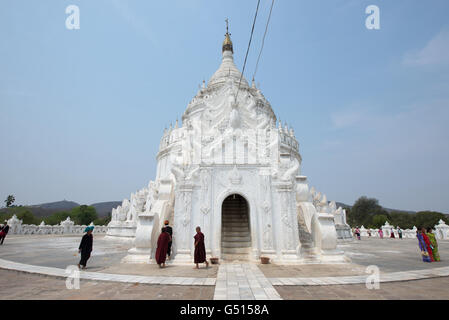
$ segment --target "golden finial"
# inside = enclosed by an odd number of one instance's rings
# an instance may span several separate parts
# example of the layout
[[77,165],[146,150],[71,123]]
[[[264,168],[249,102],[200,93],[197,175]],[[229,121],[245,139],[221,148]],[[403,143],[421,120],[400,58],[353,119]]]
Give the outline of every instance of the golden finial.
[[223,52],[227,50],[232,52],[233,54],[233,45],[230,37],[229,28],[229,22],[228,18],[225,19],[226,25],[226,30],[225,39],[223,43],[222,49],[222,53]]

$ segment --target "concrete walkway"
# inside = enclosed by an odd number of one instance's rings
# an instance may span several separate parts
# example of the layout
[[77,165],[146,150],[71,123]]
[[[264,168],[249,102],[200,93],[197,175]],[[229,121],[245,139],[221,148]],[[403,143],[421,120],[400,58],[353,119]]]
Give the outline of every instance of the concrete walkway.
[[[196,278],[180,277],[146,276],[131,275],[115,274],[111,274],[105,273],[80,271],[80,279],[88,280],[120,282],[129,283],[152,284],[174,285],[201,286],[215,286],[216,278]],[[23,264],[0,259],[0,268],[5,269],[37,274],[49,276],[67,278],[70,274],[64,269]]]
[[[359,284],[365,284],[370,274],[365,275],[355,276],[324,277],[298,277],[292,278],[290,277],[268,278],[272,285],[277,286],[321,286],[336,285]],[[385,273],[379,275],[379,283],[418,280],[449,276],[449,267],[441,267],[438,268],[419,270],[399,272]]]
[[214,296],[214,300],[282,300],[280,296],[269,281],[255,264],[244,263],[238,264],[231,263],[233,264],[221,264],[219,268],[217,278]]
[[[379,282],[390,283],[417,280],[438,283],[440,276],[442,282],[449,281],[449,258],[449,241],[439,241],[439,248],[442,261],[435,263],[423,263],[415,240],[367,239],[339,245],[352,260],[352,264],[330,265],[305,265],[297,266],[275,265],[261,265],[235,261],[231,263],[222,262],[219,266],[212,266],[208,269],[193,270],[192,266],[170,266],[161,270],[155,265],[142,265],[123,266],[120,262],[121,258],[127,254],[128,247],[123,244],[107,241],[99,235],[95,240],[95,251],[89,263],[89,271],[80,271],[80,279],[100,283],[104,286],[113,288],[115,281],[117,287],[142,284],[167,288],[174,292],[180,288],[186,292],[191,289],[200,289],[216,299],[280,299],[285,296],[303,297],[296,292],[314,292],[321,289],[326,292],[325,285],[337,292],[339,287],[350,285],[354,288],[363,287],[371,274],[366,273],[366,268],[374,264],[380,269]],[[66,271],[66,267],[77,263],[79,259],[76,255],[79,237],[44,236],[12,236],[7,238],[0,251],[0,269],[29,273],[20,277],[43,275],[65,280],[69,275]]]
[[[80,271],[80,279],[91,280],[148,284],[181,285],[217,286],[215,293],[218,299],[237,299],[237,296],[246,298],[250,298],[250,291],[256,299],[261,298],[275,298],[274,290],[272,286],[303,286],[355,284],[365,284],[368,275],[325,277],[287,277],[267,278],[257,266],[256,264],[244,263],[222,263],[219,267],[217,278],[160,276],[149,276],[118,274],[95,272]],[[449,276],[449,267],[441,267],[437,268],[397,272],[385,273],[380,274],[379,278],[379,282],[390,282],[426,279]],[[3,269],[65,278],[69,276],[65,269],[24,264],[0,259],[0,268]]]

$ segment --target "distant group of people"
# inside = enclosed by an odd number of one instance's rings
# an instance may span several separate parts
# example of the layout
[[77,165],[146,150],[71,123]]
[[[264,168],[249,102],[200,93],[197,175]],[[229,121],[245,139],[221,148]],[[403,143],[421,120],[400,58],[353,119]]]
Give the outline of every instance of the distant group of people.
[[[158,238],[157,244],[157,248],[155,257],[156,261],[160,268],[164,268],[167,257],[167,255],[170,260],[171,253],[171,249],[173,232],[167,219],[164,223],[165,226],[161,229],[161,233]],[[201,229],[198,225],[196,228],[196,234],[194,237],[194,262],[196,266],[195,269],[199,269],[199,263],[205,263],[207,268],[209,264],[206,259],[206,253],[204,239],[204,235],[201,231]]]
[[418,228],[417,232],[417,236],[420,250],[422,256],[423,262],[429,262],[440,261],[440,258],[438,250],[438,244],[436,240],[435,234],[433,233],[433,229],[429,227],[427,230],[424,228]]
[[[433,230],[430,226],[429,228],[418,228],[416,234],[423,261],[428,262],[440,261],[440,258],[438,250],[438,245],[435,234],[434,235]],[[360,229],[357,227],[353,229],[354,236],[359,240],[361,240],[361,234]],[[380,239],[384,238],[384,233],[381,227],[378,231]],[[398,226],[397,230],[398,236],[402,240],[402,230]],[[394,231],[394,229],[391,229],[390,234],[390,238],[396,238]],[[371,236],[371,230],[367,228],[367,233],[370,238]]]
[[[361,240],[361,233],[359,228],[357,226],[354,230],[353,228],[353,233],[358,240]],[[384,233],[382,229],[380,227],[377,232],[378,232],[379,237],[382,239],[384,238]],[[400,239],[402,239],[402,231],[398,226],[397,231],[399,240]],[[391,229],[390,234],[390,238],[396,238],[394,231],[394,229]],[[368,238],[372,236],[371,229],[367,229]]]

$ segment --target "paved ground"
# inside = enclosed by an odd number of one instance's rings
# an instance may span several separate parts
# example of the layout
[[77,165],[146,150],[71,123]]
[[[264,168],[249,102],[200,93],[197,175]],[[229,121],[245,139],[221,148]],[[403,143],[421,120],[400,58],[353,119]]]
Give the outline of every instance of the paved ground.
[[158,265],[154,264],[149,265],[135,264],[122,264],[122,263],[106,268],[105,268],[100,272],[108,273],[117,274],[148,275],[156,275],[166,277],[190,277],[195,278],[199,277],[212,278],[217,278],[218,265],[209,264],[209,268],[205,269],[204,264],[200,265],[200,269],[194,269],[193,264],[188,266],[174,265],[167,264],[165,268],[160,269]]
[[373,265],[377,265],[382,272],[393,272],[410,270],[427,269],[437,267],[444,267],[449,266],[449,241],[440,241],[438,242],[441,261],[436,264],[423,263],[421,257],[416,239],[396,239],[362,238],[361,241],[355,240],[348,244],[340,245],[340,248],[345,251],[345,254],[350,257],[353,263],[364,266]]
[[350,285],[320,286],[276,286],[274,287],[283,299],[288,300],[346,300],[360,299],[369,300],[398,300],[405,299],[420,300],[426,299],[436,300],[449,300],[449,276],[440,278],[398,282],[384,283],[380,283],[379,289],[368,290],[365,285],[358,284]]
[[260,264],[258,266],[265,276],[269,278],[298,277],[318,277],[339,276],[343,276],[364,275],[367,267],[355,264],[345,264],[323,265],[318,264],[302,265],[295,266],[291,265],[280,265],[270,264],[264,265]]
[[[439,247],[442,261],[438,263],[422,263],[417,244],[414,239],[365,239],[340,245],[352,262],[348,264],[284,266],[237,263],[212,266],[208,269],[194,270],[192,266],[176,266],[170,265],[165,269],[160,269],[155,265],[125,265],[120,263],[130,246],[123,243],[105,240],[103,236],[96,236],[94,242],[94,252],[88,264],[89,268],[82,279],[80,290],[68,290],[63,279],[0,269],[0,285],[3,289],[0,293],[0,299],[201,299],[391,299],[449,299],[449,258],[449,241],[439,241]],[[0,262],[4,268],[17,270],[18,263],[22,263],[21,270],[55,275],[65,277],[64,268],[78,262],[77,248],[81,237],[67,236],[12,236],[7,237],[4,245],[0,247]],[[401,281],[399,282],[380,282],[380,290],[368,290],[364,284],[367,274],[366,267],[370,265],[377,265],[380,269],[381,281]],[[404,281],[411,279],[426,279],[422,280]],[[100,280],[115,281],[120,282],[105,282]]]
[[65,279],[44,276],[24,273],[14,271],[0,270],[0,286],[2,289],[0,295],[0,300],[12,300],[16,299],[25,300],[36,300],[45,299],[68,300],[82,299],[91,300],[105,300],[109,299],[130,300],[150,299],[153,300],[174,300],[178,299],[209,300],[213,299],[214,291],[214,286],[187,286],[165,285],[154,285],[130,283],[128,284],[109,282],[101,282],[80,280],[80,290],[73,289],[71,290],[67,289]]
[[366,275],[366,267],[372,265],[378,266],[381,273],[386,273],[417,270],[428,269],[439,267],[449,267],[449,241],[439,241],[439,248],[441,261],[436,263],[424,263],[420,257],[420,253],[416,239],[394,239],[362,238],[362,240],[339,245],[339,246],[352,261],[352,263],[346,264],[322,265],[302,265],[294,266],[286,265],[280,266],[272,264],[264,265],[258,265],[266,277],[270,278],[295,277],[318,277],[341,276]]
[[[132,300],[145,299],[164,300],[173,299],[210,300],[214,298],[214,286],[183,286],[165,285],[127,284],[81,280],[79,290],[67,290],[64,279],[4,270],[0,270],[0,285],[1,289],[0,300],[28,300],[55,299],[59,300],[92,299],[101,300],[106,299]],[[313,299],[331,299],[335,300],[366,299],[372,300],[385,299],[449,299],[449,277],[390,283],[380,283],[380,290],[369,290],[363,285],[308,286],[274,286],[274,289],[278,292],[282,299],[306,300]]]
[[[303,277],[344,276],[365,274],[365,267],[371,265],[377,265],[382,273],[426,269],[449,266],[449,241],[440,241],[439,246],[441,261],[436,264],[427,264],[422,262],[416,239],[394,239],[362,238],[362,240],[344,244],[338,246],[352,259],[352,264],[290,266],[258,265],[266,277]],[[8,235],[3,246],[0,246],[0,258],[16,262],[48,267],[65,268],[69,265],[77,264],[79,257],[77,253],[80,237],[55,235],[23,236]],[[144,275],[192,277],[216,277],[218,267],[214,266],[206,271],[197,272],[189,267],[170,266],[166,269],[160,269],[155,266],[124,265],[119,262],[126,255],[130,245],[115,241],[105,240],[103,235],[96,235],[94,241],[94,251],[88,263],[88,271],[99,271],[109,273]]]
[[[11,261],[41,266],[61,268],[65,268],[69,265],[73,265],[79,262],[80,256],[78,253],[78,248],[81,238],[80,236],[42,235],[33,236],[33,235],[20,236],[14,235],[8,235],[0,249],[0,258]],[[94,236],[94,249],[88,264],[89,271],[100,271],[113,265],[119,264],[122,258],[125,257],[130,246],[113,240],[105,240],[103,235],[99,236]]]
[[216,300],[280,300],[280,297],[269,281],[255,264],[245,263],[233,263],[231,264],[222,264],[219,269],[216,284],[214,298]]

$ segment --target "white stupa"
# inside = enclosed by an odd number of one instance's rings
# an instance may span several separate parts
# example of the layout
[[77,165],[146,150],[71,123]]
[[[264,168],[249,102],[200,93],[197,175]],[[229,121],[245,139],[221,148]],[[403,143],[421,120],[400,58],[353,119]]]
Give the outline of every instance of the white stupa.
[[346,262],[343,252],[337,250],[337,238],[352,237],[346,222],[344,209],[336,208],[335,202],[328,203],[325,195],[309,189],[306,176],[301,175],[301,157],[293,129],[278,123],[270,104],[253,82],[251,87],[234,64],[232,41],[227,31],[222,48],[222,63],[218,69],[187,106],[182,119],[182,127],[177,124],[164,131],[157,157],[157,171],[155,181],[151,181],[147,187],[131,195],[130,201],[125,199],[122,205],[112,211],[112,219],[108,227],[107,237],[133,240],[134,246],[123,261],[133,263],[151,263],[154,259],[157,238],[165,220],[169,220],[173,228],[173,263],[191,263],[193,259],[195,227],[200,226],[205,236],[205,242],[208,256],[228,260],[241,260],[256,261],[261,256],[270,257],[273,263]]

